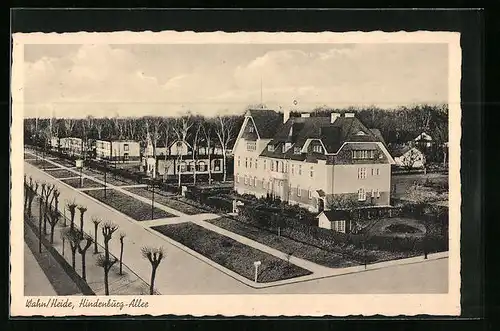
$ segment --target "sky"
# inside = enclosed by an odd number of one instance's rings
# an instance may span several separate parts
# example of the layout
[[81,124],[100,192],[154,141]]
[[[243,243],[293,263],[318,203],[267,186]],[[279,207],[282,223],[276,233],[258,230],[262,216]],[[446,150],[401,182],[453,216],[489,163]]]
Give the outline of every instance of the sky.
[[270,109],[307,111],[320,106],[336,107],[363,106],[373,105],[384,108],[426,103],[431,104],[447,103],[448,97],[448,44],[227,44],[211,44],[107,45],[103,44],[67,45],[41,45],[25,45],[24,80],[25,117],[82,117],[143,116],[147,115],[176,116],[189,112],[211,116],[222,114],[241,114],[248,106],[263,103]]

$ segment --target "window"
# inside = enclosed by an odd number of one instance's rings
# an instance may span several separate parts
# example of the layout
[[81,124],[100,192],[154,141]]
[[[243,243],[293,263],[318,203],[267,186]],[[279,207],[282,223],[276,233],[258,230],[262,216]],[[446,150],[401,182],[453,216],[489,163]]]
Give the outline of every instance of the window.
[[286,147],[284,143],[282,146],[282,153],[285,153],[286,151]]
[[206,171],[206,165],[204,161],[200,161],[198,164],[198,167],[199,171]]
[[299,184],[297,187],[297,196],[300,197],[301,196],[301,192]]
[[250,177],[249,180],[249,185],[252,186],[252,177]]
[[370,159],[374,158],[374,151],[372,150],[353,150],[352,153],[352,158],[355,159]]
[[339,230],[337,231],[344,233],[345,233],[345,221],[339,221]]
[[237,164],[238,166],[238,168],[241,164],[240,156],[238,156]]
[[380,192],[378,188],[376,191],[376,198],[379,199],[380,197]]
[[256,149],[256,142],[250,141],[248,141],[247,144],[247,151],[255,151]]
[[292,163],[291,168],[291,173],[293,176],[294,172],[294,166]]
[[268,151],[270,152],[274,152],[274,146],[272,145],[268,145]]
[[240,183],[240,177],[238,173],[236,176],[236,179],[237,183]]
[[177,148],[181,148],[182,146],[182,142],[180,141],[179,140],[176,144]]
[[313,151],[317,153],[322,153],[322,146],[320,145],[314,145],[313,147]]
[[277,168],[278,172],[283,172],[283,163],[281,160],[278,164],[278,170]]
[[180,164],[180,172],[185,172],[186,170],[186,165],[184,162]]
[[194,172],[195,170],[195,164],[194,162],[190,162],[189,165],[189,170],[190,172]]
[[259,160],[255,159],[255,169],[258,169],[258,161]]
[[366,177],[366,168],[358,168],[358,179],[365,179]]
[[375,198],[375,191],[373,188],[371,191],[371,197],[374,198]]
[[248,132],[249,131],[250,132],[254,132],[254,128],[252,124],[251,126],[250,124]]
[[376,172],[375,172],[377,176],[380,175],[380,169],[378,168],[374,170],[376,170]]
[[294,147],[294,154],[301,154],[301,148],[299,147]]
[[312,191],[310,188],[308,191],[308,198],[311,199],[312,199]]
[[262,188],[265,189],[266,187],[265,179],[263,177],[262,179]]
[[253,160],[254,159],[250,158],[249,163],[249,167],[252,168],[252,164]]
[[257,177],[254,177],[254,185],[256,188],[257,184]]
[[274,168],[274,162],[273,161],[269,162],[271,163],[271,171],[272,171],[276,170]]
[[312,178],[314,175],[314,168],[312,165],[310,168],[310,177]]
[[124,151],[129,151],[129,144],[124,144]]
[[247,175],[245,175],[244,180],[244,184],[247,185],[248,183],[248,179]]
[[245,158],[245,168],[248,168],[248,158]]
[[265,171],[266,169],[266,160],[263,161],[263,167]]
[[298,174],[301,175],[302,175],[302,165],[299,165],[299,167]]
[[364,189],[362,188],[361,187],[358,191],[358,201],[365,201],[366,199],[366,193]]

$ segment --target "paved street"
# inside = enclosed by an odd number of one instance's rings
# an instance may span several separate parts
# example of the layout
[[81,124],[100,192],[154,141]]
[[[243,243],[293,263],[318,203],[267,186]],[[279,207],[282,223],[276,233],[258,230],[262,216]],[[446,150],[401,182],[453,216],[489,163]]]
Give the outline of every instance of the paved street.
[[[55,183],[61,193],[60,200],[62,205],[67,201],[75,200],[79,204],[85,205],[89,210],[87,214],[88,219],[95,215],[105,220],[110,220],[119,226],[119,232],[124,231],[127,235],[127,254],[124,258],[124,262],[144,279],[149,279],[151,267],[148,261],[142,258],[140,248],[144,246],[163,246],[166,250],[166,258],[159,267],[156,280],[156,287],[161,294],[211,294],[215,293],[226,294],[251,293],[428,293],[445,292],[447,288],[447,258],[428,262],[402,266],[396,266],[387,268],[299,283],[257,290],[250,287],[218,270],[185,251],[167,242],[164,237],[152,230],[145,228],[143,223],[131,220],[115,210],[91,198],[78,190],[65,185],[35,167],[25,163],[25,172],[35,180]],[[110,250],[115,255],[119,253],[119,240],[112,240],[110,244]],[[178,217],[172,218],[172,223],[177,223],[185,217],[187,221],[189,217],[177,211]],[[161,219],[162,223],[168,224],[168,219]]]

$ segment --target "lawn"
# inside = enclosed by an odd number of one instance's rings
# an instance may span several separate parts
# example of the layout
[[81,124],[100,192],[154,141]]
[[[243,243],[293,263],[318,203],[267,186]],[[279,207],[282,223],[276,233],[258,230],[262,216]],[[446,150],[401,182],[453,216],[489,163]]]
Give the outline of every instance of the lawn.
[[404,218],[384,218],[377,221],[370,230],[371,235],[391,236],[395,236],[410,237],[408,236],[422,237],[425,233],[425,226],[419,221],[414,219]]
[[65,169],[60,169],[62,170],[47,170],[46,172],[54,177],[59,178],[80,177],[79,176],[81,175],[79,173],[70,171]]
[[[122,177],[116,176],[115,176],[109,172],[106,175],[106,182],[110,184],[111,185],[119,186],[126,185],[132,185],[137,184],[136,182],[129,179],[126,179]],[[94,169],[88,168],[83,170],[83,173],[88,175],[94,177],[99,180],[104,181],[104,172]]]
[[392,191],[391,195],[394,197],[401,198],[407,196],[407,189],[411,187],[413,184],[417,183],[421,185],[427,184],[428,185],[432,185],[432,183],[441,184],[446,184],[448,180],[448,176],[441,174],[411,174],[409,175],[396,175],[391,177],[392,187]]
[[312,273],[288,262],[266,253],[214,232],[192,223],[182,223],[153,227],[153,229],[199,253],[220,265],[235,272],[244,277],[253,281],[255,276],[254,261],[261,261],[261,266],[259,267],[258,282],[265,283],[307,275]]
[[[83,178],[83,188],[87,188],[102,187],[103,185],[96,182],[87,178]],[[80,180],[79,178],[75,178],[73,179],[69,179],[63,180],[63,182],[75,188],[81,188],[80,184]]]
[[[138,221],[151,220],[151,205],[145,203],[127,195],[112,189],[106,189],[106,198],[104,194],[104,189],[99,190],[94,190],[84,191],[84,193],[104,203],[130,217]],[[153,219],[171,217],[176,216],[154,207],[153,212]]]
[[[41,169],[43,169],[43,167],[48,168],[54,168],[59,167],[52,163],[45,160],[40,159],[36,160],[36,159],[34,160],[27,160],[24,162],[28,162],[28,163]],[[31,156],[30,158],[32,158]]]
[[276,233],[272,233],[235,220],[224,217],[207,221],[217,226],[232,232],[238,234],[285,253],[292,253],[292,255],[327,267],[336,268],[341,268],[360,264],[344,257],[340,254],[321,249],[314,246],[299,242],[282,236],[278,237]]

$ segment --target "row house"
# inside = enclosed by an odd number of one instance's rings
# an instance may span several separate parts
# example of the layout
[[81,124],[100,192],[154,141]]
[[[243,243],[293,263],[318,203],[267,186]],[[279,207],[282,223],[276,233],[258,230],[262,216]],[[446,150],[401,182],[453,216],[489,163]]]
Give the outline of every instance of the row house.
[[193,156],[193,149],[189,143],[177,139],[168,146],[158,144],[156,148],[156,160],[153,155],[152,147],[149,143],[146,148],[143,164],[145,166],[147,174],[153,177],[159,175],[164,177],[181,173],[186,175],[195,173],[200,174],[206,174],[210,173],[215,174],[223,172],[223,158],[220,148],[208,148],[204,146],[198,147]]
[[126,162],[131,161],[140,161],[140,143],[132,140],[95,140],[95,153],[97,159],[102,159],[109,160]]
[[311,117],[307,114],[290,118],[288,113],[281,115],[271,110],[259,109],[247,112],[233,149],[235,157],[234,166],[234,189],[240,194],[249,194],[259,197],[270,195],[292,204],[297,204],[314,212],[324,211],[336,197],[351,199],[361,205],[389,206],[390,199],[391,166],[394,162],[379,131],[368,128],[351,113],[332,113],[330,117]]

